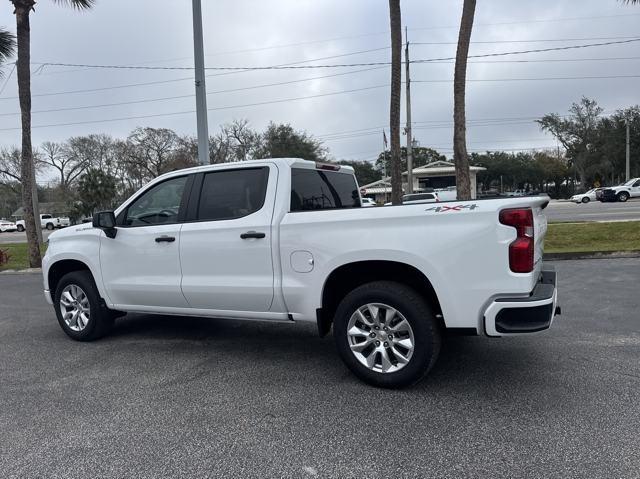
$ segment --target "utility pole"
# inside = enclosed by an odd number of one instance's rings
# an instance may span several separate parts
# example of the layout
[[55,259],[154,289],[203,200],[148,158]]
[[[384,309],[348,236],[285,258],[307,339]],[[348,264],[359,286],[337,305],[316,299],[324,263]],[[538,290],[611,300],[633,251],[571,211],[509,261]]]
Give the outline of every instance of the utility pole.
[[625,181],[630,181],[630,119],[627,115],[626,122],[626,172]]
[[192,0],[193,4],[193,25],[194,47],[195,77],[197,117],[198,159],[200,164],[204,165],[209,164],[209,143],[208,120],[205,73],[204,52],[201,0]]
[[410,71],[409,50],[408,31],[405,26],[405,32],[406,46],[405,51],[406,83],[406,129],[407,145],[406,149],[407,159],[407,181],[408,185],[407,192],[409,194],[413,193],[413,160],[412,129],[411,110],[410,87]]

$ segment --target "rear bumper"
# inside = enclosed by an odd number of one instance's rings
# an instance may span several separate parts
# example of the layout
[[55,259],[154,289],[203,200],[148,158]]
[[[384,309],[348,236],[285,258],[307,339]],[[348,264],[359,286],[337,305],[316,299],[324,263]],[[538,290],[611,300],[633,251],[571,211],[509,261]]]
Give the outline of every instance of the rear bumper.
[[485,331],[488,336],[498,336],[538,332],[548,329],[551,325],[557,310],[557,275],[555,269],[545,265],[540,275],[540,279],[531,293],[526,297],[506,297],[494,299],[487,308],[484,315],[484,321]]

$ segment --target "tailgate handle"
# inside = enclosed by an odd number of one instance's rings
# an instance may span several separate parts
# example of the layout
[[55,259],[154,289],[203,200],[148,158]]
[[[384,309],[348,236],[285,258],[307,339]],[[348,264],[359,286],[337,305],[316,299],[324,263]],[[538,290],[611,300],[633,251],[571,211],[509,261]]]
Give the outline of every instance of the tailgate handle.
[[266,237],[266,234],[262,232],[250,231],[243,233],[240,235],[241,239],[248,239],[252,238],[261,239]]

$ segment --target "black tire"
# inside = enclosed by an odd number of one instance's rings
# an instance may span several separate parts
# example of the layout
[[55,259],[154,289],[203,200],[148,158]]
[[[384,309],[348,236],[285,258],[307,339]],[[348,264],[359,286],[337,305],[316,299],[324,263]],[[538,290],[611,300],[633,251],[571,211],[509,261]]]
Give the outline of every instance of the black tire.
[[51,231],[52,229],[53,231],[54,227],[53,223],[47,223],[46,225],[46,229]]
[[[76,271],[67,274],[61,278],[56,288],[54,299],[54,306],[58,321],[64,332],[73,339],[79,341],[90,341],[98,339],[109,333],[114,323],[115,315],[103,305],[96,286],[90,272],[86,271]],[[61,302],[60,301],[62,294],[66,287],[72,285],[79,286],[88,299],[90,311],[89,319],[85,327],[80,331],[73,330],[66,322],[63,317]]]
[[25,230],[24,226],[20,225],[18,225],[17,228],[18,232],[24,232]]
[[[376,387],[391,388],[400,388],[409,386],[420,380],[433,366],[439,354],[441,343],[441,333],[438,321],[426,300],[414,290],[402,284],[389,281],[377,281],[362,285],[349,293],[340,303],[334,316],[334,336],[339,354],[346,365],[358,378]],[[350,319],[359,308],[372,303],[385,304],[395,309],[409,322],[414,336],[414,350],[408,362],[398,371],[384,373],[371,369],[360,362],[351,350],[347,330]]]
[[622,192],[617,195],[617,197],[618,201],[622,202],[626,202],[629,198],[629,194],[626,192]]
[[588,197],[583,197],[581,201],[584,204],[586,204],[590,202],[590,198]]

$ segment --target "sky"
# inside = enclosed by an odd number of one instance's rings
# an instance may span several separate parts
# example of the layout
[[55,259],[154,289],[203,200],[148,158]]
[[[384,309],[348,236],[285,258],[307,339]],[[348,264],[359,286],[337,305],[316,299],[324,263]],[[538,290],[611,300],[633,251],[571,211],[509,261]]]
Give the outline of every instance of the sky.
[[[45,63],[192,68],[193,60],[191,0],[98,0],[93,11],[80,12],[41,0],[32,16],[33,145],[99,132],[123,138],[138,125],[172,129],[181,134],[196,135],[193,70],[106,69],[52,66]],[[640,103],[640,42],[469,60],[467,95],[468,142],[469,151],[506,150],[557,147],[557,143],[532,121],[551,111],[563,114],[584,95],[596,99],[607,113]],[[373,160],[382,148],[382,128],[388,129],[390,67],[374,65],[352,67],[238,71],[207,70],[207,83],[210,133],[234,119],[246,119],[254,129],[261,130],[270,122],[288,123],[321,139],[334,159]],[[387,0],[202,0],[207,68],[264,66],[290,64],[302,66],[390,62],[388,4]],[[640,6],[629,6],[615,0],[541,0],[533,2],[506,0],[479,0],[477,6],[470,55],[583,45],[640,38]],[[413,134],[420,144],[452,156],[453,61],[411,64]],[[402,24],[407,27],[411,60],[455,57],[462,1],[401,0]],[[0,146],[19,145],[20,137],[16,78],[11,64],[4,66],[6,84],[0,94]],[[0,12],[0,25],[13,30],[16,23],[8,1]]]

